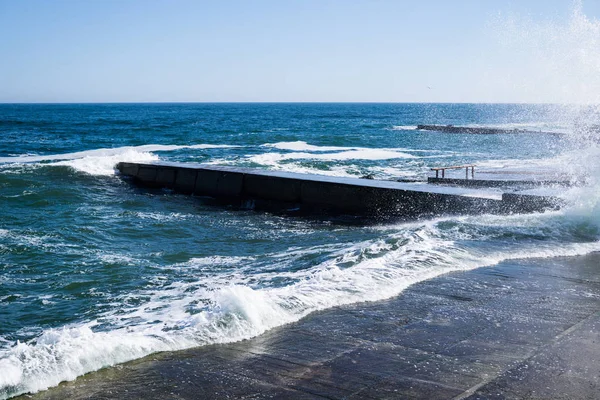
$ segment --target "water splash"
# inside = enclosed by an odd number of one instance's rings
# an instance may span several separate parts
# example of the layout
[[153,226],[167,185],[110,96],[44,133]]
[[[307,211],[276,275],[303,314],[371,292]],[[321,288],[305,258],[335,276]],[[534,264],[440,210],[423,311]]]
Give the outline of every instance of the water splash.
[[579,186],[566,191],[564,197],[568,204],[564,211],[565,216],[600,227],[600,20],[589,16],[584,13],[582,0],[575,0],[567,19],[548,19],[541,21],[518,15],[501,15],[492,22],[492,30],[499,46],[500,58],[511,61],[496,78],[516,94],[532,102],[557,103],[557,106],[548,106],[544,116],[567,128],[563,143],[564,151],[557,157],[549,161],[565,174],[572,176]]
[[570,15],[566,20],[548,19],[541,21],[518,15],[499,15],[491,24],[493,35],[499,46],[497,55],[493,60],[502,62],[503,68],[497,75],[491,78],[523,98],[526,102],[541,103],[572,104],[600,104],[600,21],[584,14],[582,1],[574,1]]

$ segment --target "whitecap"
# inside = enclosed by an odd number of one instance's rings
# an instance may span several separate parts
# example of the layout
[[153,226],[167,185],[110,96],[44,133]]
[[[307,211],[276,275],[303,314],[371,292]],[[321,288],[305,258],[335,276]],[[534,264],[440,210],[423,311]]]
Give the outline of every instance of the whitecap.
[[48,165],[68,166],[74,169],[91,175],[106,176],[115,175],[115,165],[120,162],[149,162],[159,160],[159,157],[152,152],[163,152],[174,151],[184,149],[201,149],[234,148],[240,146],[228,145],[202,144],[188,145],[168,145],[148,144],[150,145],[133,146],[105,149],[97,149],[63,154],[41,155],[25,155],[13,157],[0,157],[0,164],[6,164],[17,165],[30,163],[51,162],[55,162]]

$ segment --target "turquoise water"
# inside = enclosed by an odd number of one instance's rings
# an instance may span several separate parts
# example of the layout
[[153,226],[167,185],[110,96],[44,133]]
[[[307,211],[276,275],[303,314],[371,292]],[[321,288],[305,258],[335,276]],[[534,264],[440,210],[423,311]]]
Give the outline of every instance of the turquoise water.
[[[156,352],[248,338],[316,311],[337,305],[392,297],[413,283],[451,271],[483,267],[510,258],[569,256],[600,250],[600,190],[596,178],[600,163],[596,133],[585,127],[596,123],[590,110],[545,105],[378,104],[83,104],[79,105],[0,105],[0,398],[43,389],[94,370]],[[532,215],[451,217],[381,225],[350,225],[319,218],[287,218],[272,214],[215,206],[206,200],[159,191],[144,191],[121,179],[113,168],[120,161],[153,161],[187,161],[342,176],[425,179],[431,167],[474,162],[478,169],[551,169],[568,174],[583,185],[564,191],[568,206],[560,211]],[[564,135],[464,135],[417,131],[414,126],[420,123],[488,126],[560,132]]]

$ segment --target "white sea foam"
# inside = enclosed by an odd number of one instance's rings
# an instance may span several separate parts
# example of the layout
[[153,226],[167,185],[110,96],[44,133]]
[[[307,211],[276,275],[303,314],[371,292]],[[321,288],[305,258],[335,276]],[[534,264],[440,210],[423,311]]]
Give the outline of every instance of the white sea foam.
[[51,300],[54,296],[52,295],[41,295],[43,296],[39,296],[38,298],[44,306],[45,305],[50,305],[55,303],[55,302]]
[[437,150],[414,149],[408,148],[388,148],[382,149],[350,146],[346,147],[336,146],[316,146],[303,141],[297,141],[293,142],[287,142],[269,143],[262,145],[262,147],[275,148],[281,150],[287,150],[301,152],[337,152],[360,151],[365,151],[365,152],[381,150],[399,152],[421,152],[442,153],[445,151]]
[[[423,170],[423,165],[413,165],[412,162],[427,157],[416,156],[397,149],[376,149],[361,148],[354,150],[347,150],[335,152],[320,152],[316,153],[302,152],[294,152],[286,153],[270,152],[249,156],[246,161],[258,164],[273,170],[281,170],[298,173],[315,174],[342,177],[356,177],[371,173],[380,178],[388,178],[398,176],[413,176],[417,174],[416,170]],[[334,164],[341,161],[350,162],[355,160],[368,160],[372,161],[399,160],[405,164],[401,167],[387,167],[391,175],[385,175],[381,173],[387,169],[379,166],[363,167],[347,163],[343,164]],[[326,169],[308,164],[312,161],[329,163]],[[213,160],[214,164],[223,164],[222,160]],[[234,165],[238,162],[233,160]]]
[[417,129],[417,126],[415,125],[398,125],[392,127],[391,130],[396,130],[400,131],[411,130],[413,131]]
[[366,149],[362,150],[354,150],[332,153],[319,153],[319,154],[300,152],[288,153],[265,153],[250,157],[250,161],[262,164],[270,164],[287,160],[301,160],[305,159],[309,160],[332,161],[361,160],[383,160],[416,158],[412,155],[407,153],[397,151],[381,149]]
[[206,266],[223,265],[235,265],[239,264],[243,262],[251,261],[255,259],[254,257],[230,256],[218,256],[214,256],[202,257],[196,257],[191,259],[184,264],[195,267],[201,266],[202,267]]
[[49,165],[62,165],[71,167],[79,171],[94,175],[113,175],[115,166],[119,162],[144,162],[155,161],[160,158],[152,152],[165,152],[186,149],[204,149],[227,148],[234,148],[240,146],[226,145],[200,144],[190,145],[165,145],[149,144],[151,145],[131,146],[107,149],[97,149],[71,153],[46,155],[25,155],[13,157],[0,157],[0,164],[21,164],[32,163],[55,162]]
[[91,175],[102,176],[107,176],[114,175],[115,171],[115,166],[120,162],[148,162],[160,160],[158,156],[147,152],[140,152],[132,149],[128,149],[121,152],[109,155],[87,155],[81,158],[77,158],[64,161],[60,161],[52,164],[52,165],[63,166],[68,166],[78,171],[84,172]]
[[[273,157],[257,155],[248,158],[247,160],[261,165],[271,170],[275,170],[282,171],[305,174],[318,174],[330,176],[347,177],[355,177],[359,175],[358,171],[352,171],[353,167],[349,167],[340,165],[334,165],[325,170],[290,162],[280,163],[279,157],[275,156]],[[237,166],[241,162],[237,159],[213,159],[213,160],[205,162],[206,165],[226,165]]]
[[166,145],[148,144],[150,145],[132,146],[128,146],[116,148],[104,149],[97,149],[78,152],[60,154],[44,155],[25,155],[13,157],[0,157],[0,163],[27,163],[47,161],[71,160],[89,157],[103,157],[117,155],[131,150],[139,152],[173,151],[183,149],[201,149],[224,148],[238,147],[239,146],[225,145],[199,144],[195,145]]
[[274,148],[282,150],[303,151],[311,151],[320,152],[337,151],[354,150],[359,148],[353,147],[324,146],[311,145],[306,142],[302,141],[297,141],[293,142],[286,142],[270,143],[262,145],[264,147]]
[[99,254],[98,257],[102,262],[107,263],[114,263],[130,265],[134,265],[135,262],[140,262],[129,256],[120,254]]
[[188,219],[195,217],[191,214],[175,213],[169,213],[147,212],[136,212],[135,215],[137,218],[144,219],[148,219],[157,221],[162,222],[175,221]]

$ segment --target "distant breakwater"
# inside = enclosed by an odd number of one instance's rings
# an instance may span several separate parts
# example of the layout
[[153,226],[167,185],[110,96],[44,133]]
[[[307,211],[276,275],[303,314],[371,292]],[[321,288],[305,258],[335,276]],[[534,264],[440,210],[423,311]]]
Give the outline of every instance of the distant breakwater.
[[444,133],[467,134],[481,134],[485,135],[494,134],[537,134],[560,135],[558,132],[538,131],[522,129],[508,129],[484,127],[469,127],[449,125],[417,125],[417,130],[435,131]]

